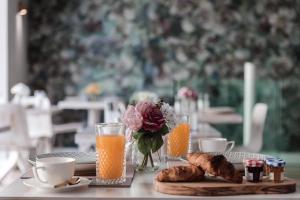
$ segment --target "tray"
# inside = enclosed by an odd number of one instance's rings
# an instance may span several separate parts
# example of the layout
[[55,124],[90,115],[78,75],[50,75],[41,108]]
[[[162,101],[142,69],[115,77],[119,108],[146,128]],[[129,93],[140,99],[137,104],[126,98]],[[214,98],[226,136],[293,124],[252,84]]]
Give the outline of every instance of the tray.
[[287,178],[281,183],[275,183],[267,180],[265,176],[263,182],[258,183],[254,183],[248,182],[244,180],[242,184],[230,183],[224,181],[216,178],[206,177],[205,181],[197,182],[184,182],[180,183],[180,182],[175,183],[169,182],[160,182],[155,179],[154,182],[154,189],[159,192],[167,194],[177,195],[200,196],[221,196],[234,195],[257,194],[275,194],[292,193],[296,191],[296,181],[291,179]]

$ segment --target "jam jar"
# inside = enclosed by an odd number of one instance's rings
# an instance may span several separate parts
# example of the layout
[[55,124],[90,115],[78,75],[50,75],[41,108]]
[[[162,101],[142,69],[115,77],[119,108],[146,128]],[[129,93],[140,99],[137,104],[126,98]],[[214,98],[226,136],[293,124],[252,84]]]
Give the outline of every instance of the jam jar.
[[284,160],[277,158],[270,158],[266,160],[268,176],[269,176],[269,180],[274,181],[276,183],[282,182],[284,179],[284,174],[286,162]]
[[245,169],[245,176],[247,181],[252,182],[258,182],[262,181],[264,168],[264,161],[262,160],[250,159],[248,159],[244,161]]

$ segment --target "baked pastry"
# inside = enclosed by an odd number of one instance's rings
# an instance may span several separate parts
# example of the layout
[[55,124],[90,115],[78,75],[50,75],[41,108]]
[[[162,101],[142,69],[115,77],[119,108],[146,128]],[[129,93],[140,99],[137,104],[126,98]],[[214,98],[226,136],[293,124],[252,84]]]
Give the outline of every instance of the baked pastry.
[[187,166],[177,166],[166,169],[161,170],[156,177],[158,181],[163,182],[187,182],[200,181],[204,179],[204,175],[205,173],[201,168],[191,165]]
[[222,155],[218,155],[214,156],[210,154],[204,153],[191,153],[187,155],[187,158],[190,164],[194,165],[201,168],[206,172],[212,175],[216,176],[220,176],[226,180],[231,182],[238,183],[242,183],[243,179],[243,178],[239,171],[235,169],[232,163],[228,162],[226,158]]

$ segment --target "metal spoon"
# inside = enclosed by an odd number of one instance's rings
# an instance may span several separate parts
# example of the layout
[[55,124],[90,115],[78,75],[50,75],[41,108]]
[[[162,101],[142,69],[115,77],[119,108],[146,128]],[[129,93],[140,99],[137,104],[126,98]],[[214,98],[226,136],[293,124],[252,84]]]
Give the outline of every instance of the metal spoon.
[[78,177],[75,177],[71,178],[71,179],[59,184],[55,185],[54,184],[54,188],[58,188],[63,187],[67,185],[75,185],[79,183],[80,182],[80,178]]

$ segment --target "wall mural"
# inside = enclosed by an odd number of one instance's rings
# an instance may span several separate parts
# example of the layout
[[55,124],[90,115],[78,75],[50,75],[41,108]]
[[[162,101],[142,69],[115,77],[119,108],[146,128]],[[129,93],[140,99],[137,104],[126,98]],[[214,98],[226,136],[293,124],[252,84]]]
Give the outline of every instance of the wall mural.
[[[253,61],[258,68],[257,100],[269,103],[269,112],[265,136],[271,142],[265,145],[264,149],[283,150],[299,150],[299,145],[295,142],[300,140],[299,128],[300,110],[300,25],[300,0],[259,0],[251,1],[229,0],[221,1],[199,0],[125,0],[121,1],[107,0],[91,0],[87,1],[73,0],[51,0],[47,1],[29,0],[30,11],[28,16],[29,26],[29,84],[36,89],[45,89],[54,103],[66,96],[78,94],[89,83],[97,81],[106,93],[117,94],[128,98],[134,91],[144,89],[156,91],[160,96],[171,99],[179,85],[189,85],[201,92],[209,92],[213,105],[226,105],[233,106],[242,113],[243,89],[243,65],[245,61]],[[234,128],[226,131],[226,127],[220,127],[226,136],[240,139],[242,127]]]

